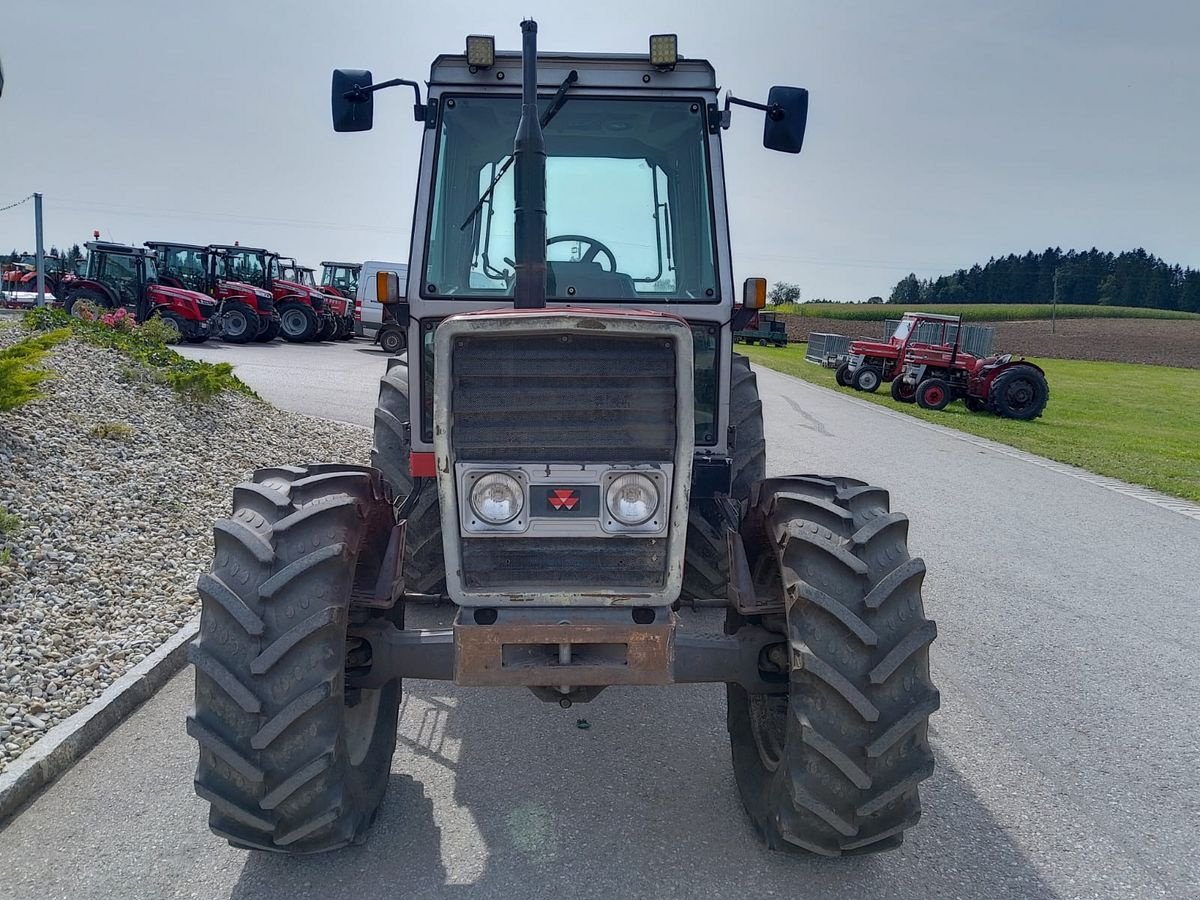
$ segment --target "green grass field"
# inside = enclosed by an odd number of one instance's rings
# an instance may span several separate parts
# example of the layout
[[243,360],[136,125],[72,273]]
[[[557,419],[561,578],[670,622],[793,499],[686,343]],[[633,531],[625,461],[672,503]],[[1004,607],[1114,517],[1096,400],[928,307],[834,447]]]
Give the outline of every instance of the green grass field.
[[1036,361],[1045,368],[1050,388],[1050,401],[1042,418],[1029,422],[1002,419],[993,415],[970,413],[960,401],[937,413],[892,401],[886,384],[875,395],[835,386],[833,371],[804,361],[805,344],[794,344],[785,349],[738,346],[737,352],[747,354],[753,362],[935,423],[951,427],[1098,473],[1200,503],[1200,370],[1117,363],[1047,359]]
[[[964,321],[984,321],[988,322],[1050,319],[1052,308],[1050,304],[939,304],[908,306],[897,304],[821,303],[817,304],[788,304],[770,307],[771,310],[809,317],[861,321],[880,321],[891,318],[898,318],[906,311],[917,311],[962,316]],[[1103,318],[1200,319],[1200,314],[1165,310],[1119,307],[1059,304],[1057,311],[1058,318]]]

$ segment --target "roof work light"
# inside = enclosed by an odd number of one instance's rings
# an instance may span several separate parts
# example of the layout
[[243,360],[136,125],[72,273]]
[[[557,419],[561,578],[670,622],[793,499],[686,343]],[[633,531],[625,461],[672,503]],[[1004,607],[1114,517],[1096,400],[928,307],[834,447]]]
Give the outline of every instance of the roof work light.
[[468,35],[466,39],[466,55],[468,64],[473,67],[486,69],[494,65],[495,59],[495,40],[493,35]]
[[656,34],[649,37],[649,55],[651,64],[661,69],[668,70],[674,70],[678,57],[678,38],[676,34]]

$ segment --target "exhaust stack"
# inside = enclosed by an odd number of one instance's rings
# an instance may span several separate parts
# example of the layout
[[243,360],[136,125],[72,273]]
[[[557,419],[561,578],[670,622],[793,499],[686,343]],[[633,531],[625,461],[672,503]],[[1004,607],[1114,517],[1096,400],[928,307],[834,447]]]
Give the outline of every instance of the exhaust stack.
[[545,308],[546,302],[546,152],[537,103],[537,23],[526,19],[521,25],[523,34],[522,55],[522,112],[514,143],[515,241],[516,265],[514,300],[514,308]]

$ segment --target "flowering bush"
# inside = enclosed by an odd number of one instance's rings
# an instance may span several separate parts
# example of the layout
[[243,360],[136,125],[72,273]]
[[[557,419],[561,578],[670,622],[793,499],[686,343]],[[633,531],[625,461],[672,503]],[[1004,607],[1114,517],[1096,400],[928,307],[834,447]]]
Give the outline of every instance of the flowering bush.
[[108,313],[100,317],[100,323],[105,326],[124,332],[133,332],[137,326],[135,318],[129,315],[128,311],[122,307],[110,313]]

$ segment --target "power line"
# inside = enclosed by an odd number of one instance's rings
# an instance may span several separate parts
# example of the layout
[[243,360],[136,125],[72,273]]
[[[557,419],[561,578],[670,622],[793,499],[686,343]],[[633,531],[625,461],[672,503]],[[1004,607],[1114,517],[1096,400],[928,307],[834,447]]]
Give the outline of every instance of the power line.
[[34,195],[31,194],[22,199],[4,206],[0,206],[0,212],[16,207],[32,199]]

